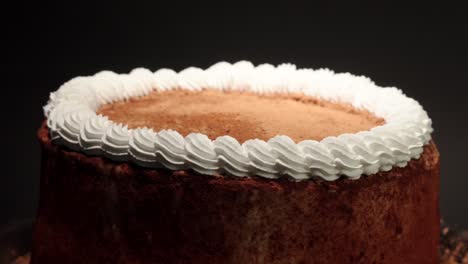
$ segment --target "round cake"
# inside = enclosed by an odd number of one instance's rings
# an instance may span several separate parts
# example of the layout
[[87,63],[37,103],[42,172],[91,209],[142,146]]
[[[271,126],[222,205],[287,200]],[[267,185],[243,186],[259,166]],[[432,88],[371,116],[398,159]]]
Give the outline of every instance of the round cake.
[[233,64],[220,62],[205,70],[191,67],[179,72],[163,69],[153,72],[139,67],[126,75],[105,71],[90,76],[74,78],[52,93],[44,110],[46,118],[38,133],[42,148],[42,162],[39,206],[33,238],[32,264],[57,263],[302,263],[438,263],[439,221],[439,154],[431,137],[432,127],[431,120],[418,102],[406,96],[398,88],[377,86],[369,78],[326,70],[298,69],[292,64],[254,66],[251,62],[242,61]]

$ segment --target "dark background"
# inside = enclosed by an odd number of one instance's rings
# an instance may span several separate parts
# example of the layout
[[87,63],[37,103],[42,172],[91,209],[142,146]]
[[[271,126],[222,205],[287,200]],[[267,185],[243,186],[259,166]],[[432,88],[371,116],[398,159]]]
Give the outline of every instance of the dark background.
[[466,189],[468,185],[467,160],[468,135],[466,95],[468,70],[466,37],[468,29],[463,8],[443,2],[431,6],[427,3],[416,6],[375,3],[372,7],[356,1],[346,6],[330,0],[327,4],[304,5],[299,2],[284,1],[283,5],[267,4],[257,7],[250,3],[231,2],[214,4],[167,2],[163,5],[155,3],[143,5],[129,2],[125,4],[112,3],[104,4],[19,4],[13,8],[4,8],[3,12],[12,14],[11,18],[3,17],[2,43],[7,44],[2,61],[4,82],[1,89],[3,125],[2,130],[2,178],[0,184],[0,226],[26,218],[34,217],[39,191],[40,152],[36,132],[43,119],[42,107],[46,102],[49,94],[70,78],[80,75],[90,75],[105,69],[120,72],[126,72],[140,66],[154,70],[164,67],[180,70],[189,66],[205,67],[222,60],[233,62],[244,59],[251,60],[254,64],[291,62],[301,67],[327,67],[337,71],[369,76],[379,85],[400,87],[407,94],[421,102],[433,120],[435,129],[434,136],[442,156],[440,205],[442,215],[448,223],[468,229],[468,198]]

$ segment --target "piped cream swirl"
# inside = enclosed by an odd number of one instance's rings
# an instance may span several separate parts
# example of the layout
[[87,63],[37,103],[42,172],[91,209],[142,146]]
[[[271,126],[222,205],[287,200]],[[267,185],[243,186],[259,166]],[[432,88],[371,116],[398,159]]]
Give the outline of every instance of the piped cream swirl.
[[[412,159],[419,158],[425,145],[431,140],[432,121],[418,102],[404,95],[400,89],[378,87],[369,78],[345,73],[335,73],[327,69],[298,69],[292,64],[282,64],[276,67],[270,64],[255,66],[246,60],[231,64],[223,61],[205,69],[190,67],[178,73],[169,69],[161,69],[155,72],[140,67],[127,74],[118,74],[108,71],[102,71],[93,76],[77,77],[62,85],[57,91],[52,93],[44,110],[51,138],[55,143],[91,155],[103,155],[115,161],[130,161],[145,167],[156,168],[163,167],[173,170],[192,169],[202,174],[228,174],[241,177],[253,175],[273,179],[288,175],[295,180],[320,179],[332,181],[342,176],[353,179],[398,167],[404,167]],[[320,141],[306,140],[296,143],[286,135],[279,135],[267,141],[256,139],[248,140],[242,144],[230,136],[222,136],[212,141],[205,134],[193,133],[185,137],[173,130],[154,131],[148,128],[130,129],[123,124],[117,124],[95,113],[101,105],[146,95],[154,90],[163,91],[173,89],[186,89],[192,91],[207,89],[249,91],[257,93],[300,93],[320,99],[351,104],[358,109],[364,109],[385,120],[387,124],[354,134],[345,134],[335,137],[328,137]]]

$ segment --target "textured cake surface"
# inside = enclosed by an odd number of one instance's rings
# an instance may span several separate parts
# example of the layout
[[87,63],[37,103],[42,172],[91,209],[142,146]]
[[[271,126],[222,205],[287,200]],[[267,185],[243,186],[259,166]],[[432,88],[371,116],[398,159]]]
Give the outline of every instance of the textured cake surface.
[[100,157],[91,157],[61,148],[51,143],[47,128],[43,127],[39,132],[43,153],[40,202],[33,243],[32,264],[55,263],[258,263],[433,263],[438,263],[437,253],[439,230],[438,193],[439,185],[439,155],[433,142],[425,147],[420,159],[410,161],[406,168],[396,168],[357,180],[341,179],[332,182],[273,180],[255,177],[246,178],[200,175],[191,171],[173,171],[165,169],[146,169],[127,163],[116,163]]
[[376,126],[384,124],[384,120],[375,116],[364,110],[358,110],[349,105],[318,100],[301,94],[292,95],[276,94],[269,94],[259,95],[254,93],[240,92],[227,92],[212,90],[204,90],[195,92],[184,90],[174,90],[162,92],[154,92],[146,96],[127,101],[108,104],[101,107],[97,112],[118,123],[127,124],[129,128],[148,127],[156,131],[167,129],[173,129],[185,136],[191,133],[203,133],[213,140],[220,136],[229,135],[241,142],[251,139],[257,139],[268,140],[278,135],[287,135],[297,142],[305,140],[321,140],[325,137],[368,130]]

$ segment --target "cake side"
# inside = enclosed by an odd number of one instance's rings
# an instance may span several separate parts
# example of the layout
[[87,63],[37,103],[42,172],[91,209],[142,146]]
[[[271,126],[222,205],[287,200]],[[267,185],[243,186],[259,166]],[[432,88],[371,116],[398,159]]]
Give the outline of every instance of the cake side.
[[438,263],[437,255],[439,224],[438,196],[439,184],[439,154],[433,142],[425,146],[421,157],[410,161],[406,167],[362,177],[358,180],[340,179],[332,182],[320,181],[308,181],[294,182],[283,179],[270,180],[255,176],[244,178],[216,175],[212,176],[200,175],[192,171],[173,171],[165,169],[146,169],[127,163],[116,163],[101,157],[91,157],[56,146],[50,140],[48,128],[44,125],[39,132],[42,149],[41,195],[34,237],[32,263],[283,263]]

